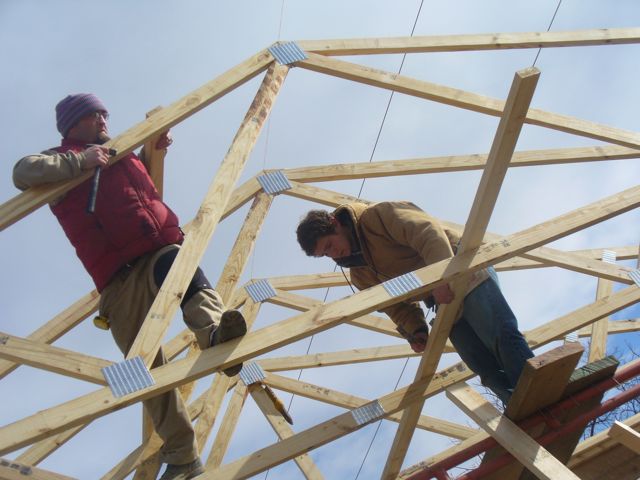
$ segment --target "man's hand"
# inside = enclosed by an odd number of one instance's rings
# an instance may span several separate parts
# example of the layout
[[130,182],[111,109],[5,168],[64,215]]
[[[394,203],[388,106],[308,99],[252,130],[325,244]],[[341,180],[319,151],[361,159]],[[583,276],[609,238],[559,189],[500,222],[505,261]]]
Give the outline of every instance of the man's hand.
[[109,149],[98,145],[94,145],[84,150],[85,158],[82,164],[82,170],[89,170],[95,167],[107,167],[109,160]]
[[165,131],[167,132],[162,133],[158,138],[155,145],[155,149],[159,150],[163,150],[168,148],[173,142],[173,140],[170,131]]
[[452,302],[454,298],[454,293],[450,288],[448,283],[439,286],[435,288],[431,292],[437,304],[448,304]]

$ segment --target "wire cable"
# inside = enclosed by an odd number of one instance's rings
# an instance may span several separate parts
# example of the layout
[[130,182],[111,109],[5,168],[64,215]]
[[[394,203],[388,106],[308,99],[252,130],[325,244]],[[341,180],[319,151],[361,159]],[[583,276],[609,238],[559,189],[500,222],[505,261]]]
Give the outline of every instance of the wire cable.
[[[549,32],[553,24],[557,14],[563,0],[559,0],[546,31]],[[542,49],[540,46],[533,62],[532,67],[534,67],[535,66]]]

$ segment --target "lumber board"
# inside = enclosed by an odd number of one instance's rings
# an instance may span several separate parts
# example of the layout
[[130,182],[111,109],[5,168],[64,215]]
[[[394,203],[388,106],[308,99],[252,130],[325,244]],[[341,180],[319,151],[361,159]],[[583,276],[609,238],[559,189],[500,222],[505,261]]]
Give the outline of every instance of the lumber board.
[[[369,162],[347,163],[291,168],[283,171],[289,180],[303,183],[400,176],[422,174],[457,172],[469,171],[483,169],[486,164],[488,154],[470,154],[466,155],[445,156]],[[514,152],[511,162],[510,167],[526,167],[627,159],[637,159],[640,154],[637,149],[614,145],[601,146],[536,150]]]
[[[270,277],[269,280],[273,287],[282,290],[299,290],[321,288],[326,288],[338,286],[343,286],[347,285],[347,281],[341,273],[333,272],[301,275],[295,275],[275,277]],[[349,272],[345,271],[345,273],[349,278]]]
[[[496,271],[504,271],[526,269],[547,267],[548,266],[536,260],[519,257],[495,265]],[[637,257],[637,249],[634,247],[607,247],[606,250],[611,250],[617,253],[617,258],[621,259],[629,259]],[[589,249],[585,250],[581,250],[569,251],[568,253],[580,255],[586,258],[595,259],[599,258],[599,255],[595,252],[603,250],[601,249]]]
[[[62,336],[77,325],[87,317],[96,311],[98,307],[99,295],[95,289],[87,294],[26,337],[26,339],[36,342],[50,344]],[[0,360],[0,380],[18,367],[15,363],[5,360]]]
[[[470,252],[467,262],[473,261],[473,252],[482,244],[495,205],[526,116],[540,75],[539,69],[529,68],[517,72],[514,76],[501,119],[498,126],[485,168],[482,175],[467,221],[458,246],[458,253],[452,262],[454,265],[459,255]],[[431,378],[435,373],[451,329],[463,304],[468,285],[468,277],[463,276],[449,285],[454,294],[453,300],[448,304],[440,305],[433,328],[429,336],[426,348],[416,372],[414,381]],[[418,401],[404,411],[383,471],[382,478],[386,480],[395,479],[401,470],[418,418],[423,407],[423,401]]]
[[[342,78],[449,105],[495,116],[501,116],[504,108],[504,101],[453,88],[415,79],[400,75],[308,52],[308,58],[297,63],[298,67]],[[529,109],[525,122],[530,124],[632,148],[640,148],[640,134],[633,132],[568,116],[536,109]]]
[[247,396],[248,391],[243,382],[238,382],[235,388],[226,410],[222,421],[210,450],[206,463],[206,468],[216,468],[221,464],[236,427],[239,417]]
[[4,480],[23,480],[27,478],[30,480],[74,480],[74,478],[50,471],[34,467],[30,465],[10,460],[0,459],[0,477]]
[[616,420],[613,425],[610,427],[608,436],[633,451],[636,455],[640,455],[640,434],[626,425]]
[[[249,108],[241,125],[207,192],[194,221],[197,227],[193,229],[186,238],[159,291],[128,353],[126,358],[142,357],[149,367],[152,363],[183,295],[204,254],[205,249],[221,217],[223,210],[231,195],[233,186],[237,182],[252,149],[273,105],[288,70],[287,66],[271,66],[267,72],[253,102]],[[152,117],[158,117],[160,112]]]
[[[247,478],[290,459],[298,452],[309,451],[356,430],[365,425],[356,425],[350,413],[345,413],[298,433],[291,439],[266,447],[233,462],[205,473],[202,479],[229,478]],[[532,344],[542,346],[574,330],[621,309],[640,300],[640,289],[633,286],[614,294],[606,302],[600,301],[586,306],[552,321],[548,328],[533,330],[528,341]],[[412,403],[415,397],[428,397],[439,393],[449,386],[455,383],[468,380],[474,374],[461,362],[437,373],[431,383],[427,386],[423,382],[399,389],[378,399],[385,412],[389,414],[402,410],[404,406]],[[463,442],[471,443],[472,438]],[[483,431],[480,435],[486,435]]]
[[[105,143],[105,147],[117,149],[118,154],[109,161],[115,163],[153,136],[169,129],[239,86],[245,83],[268,68],[274,61],[268,50],[263,50],[158,112]],[[87,172],[77,178],[44,186],[33,187],[17,195],[0,206],[0,231],[6,228],[43,205],[53,200],[91,177],[92,172]]]
[[329,56],[334,55],[357,55],[436,52],[472,51],[483,50],[516,49],[564,47],[640,43],[640,28],[612,28],[551,32],[523,32],[424,36],[345,39],[306,40],[297,42],[303,50]]
[[[110,392],[103,390],[76,399],[14,423],[0,429],[0,455],[87,421],[206,375],[218,369],[222,369],[331,327],[403,299],[415,296],[421,289],[412,290],[401,296],[390,299],[382,286],[376,286],[345,298],[293,317],[274,325],[202,352],[195,360],[189,358],[152,370],[157,385],[115,400]],[[448,267],[450,260],[445,260],[416,271],[416,275],[424,284],[425,290],[445,281],[450,281],[462,275],[552,240],[628,210],[640,201],[640,188],[636,187],[586,206],[510,236],[500,242],[484,245],[476,252],[468,269],[460,269],[455,261],[465,257],[467,252],[451,260],[452,267]],[[627,306],[636,302],[637,287],[633,286],[602,300],[609,306],[608,313],[619,310],[614,307],[628,301]],[[559,333],[563,335],[585,325],[578,322],[567,322],[568,329],[559,327],[554,323],[539,327],[551,335]],[[593,311],[598,311],[599,301],[592,304]],[[589,314],[582,314],[591,321],[598,320]],[[446,269],[448,276],[442,277]]]
[[401,345],[397,345],[363,348],[357,348],[343,351],[331,352],[324,352],[304,355],[268,358],[257,360],[263,369],[271,372],[284,371],[351,364],[366,362],[379,361],[403,358],[420,355],[414,352],[407,343]]
[[[273,429],[281,440],[292,437],[294,433],[290,426],[286,422],[279,411],[275,407],[272,401],[262,387],[258,383],[249,387],[249,392]],[[307,453],[304,453],[297,456],[293,459],[306,479],[311,480],[320,480],[325,478]]]
[[545,449],[538,444],[515,424],[499,412],[479,394],[465,384],[458,384],[447,389],[447,395],[455,404],[484,429],[489,433],[508,451],[539,478],[547,480],[581,480],[568,469]]
[[[592,324],[591,339],[589,346],[588,362],[593,362],[602,358],[606,355],[607,345],[609,318],[604,318]],[[609,296],[613,290],[613,285],[611,281],[600,278],[598,281],[596,291],[596,299],[598,299]]]
[[[352,409],[360,407],[370,402],[370,400],[325,387],[319,386],[267,372],[264,383],[276,389],[285,391],[290,393],[344,408]],[[466,439],[477,433],[476,429],[445,420],[421,414],[416,427],[435,433],[457,439]],[[388,415],[387,419],[396,422],[400,421],[401,415],[397,414]]]
[[[640,328],[640,319],[628,319],[626,320],[609,320],[607,324],[607,331],[608,335],[623,333],[637,332]],[[587,327],[582,329],[577,332],[578,336],[583,338],[591,336],[591,327]]]
[[9,361],[27,365],[100,385],[108,385],[101,371],[102,368],[110,366],[113,362],[53,346],[14,336],[0,332],[0,357]]
[[[144,144],[144,162],[150,177],[158,192],[161,198],[163,198],[164,184],[164,160],[168,149],[157,149],[156,144],[160,136],[160,135],[149,138]],[[163,109],[159,106],[146,113],[146,117],[148,118],[152,115],[157,113]]]

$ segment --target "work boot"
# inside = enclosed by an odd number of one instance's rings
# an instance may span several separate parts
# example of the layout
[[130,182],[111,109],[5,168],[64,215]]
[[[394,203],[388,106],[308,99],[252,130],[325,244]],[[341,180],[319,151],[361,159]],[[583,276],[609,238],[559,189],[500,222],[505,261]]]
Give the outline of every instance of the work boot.
[[195,478],[204,472],[204,468],[199,457],[197,459],[192,462],[180,465],[168,464],[160,480],[187,480]]
[[[217,345],[241,336],[245,335],[247,331],[246,322],[241,312],[237,310],[227,310],[221,314],[220,323],[213,332],[211,338],[211,347]],[[243,365],[241,363],[223,370],[224,374],[230,377],[237,375],[241,370]]]

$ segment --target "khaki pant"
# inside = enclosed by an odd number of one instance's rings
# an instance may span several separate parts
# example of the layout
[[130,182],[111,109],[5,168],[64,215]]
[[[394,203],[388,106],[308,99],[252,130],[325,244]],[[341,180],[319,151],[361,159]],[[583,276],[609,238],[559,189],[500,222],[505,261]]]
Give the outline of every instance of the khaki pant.
[[[169,245],[157,251],[140,257],[133,266],[125,268],[118,272],[102,292],[99,306],[100,314],[109,319],[111,332],[120,350],[126,355],[131,347],[140,328],[159,290],[154,281],[153,270],[156,259],[171,249],[180,248],[176,245]],[[179,464],[189,463],[198,457],[198,450],[194,432],[187,410],[178,391],[174,389],[143,402],[144,406],[151,418],[157,432],[164,442],[162,450],[162,459],[164,463]],[[183,317],[186,324],[194,333],[200,349],[209,348],[211,332],[219,322],[222,311],[222,302],[216,291],[209,289],[205,289],[197,292],[183,307]],[[167,362],[161,348],[153,363],[154,368]]]

